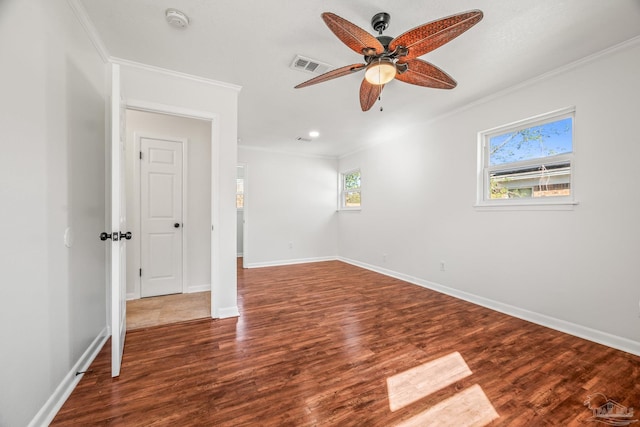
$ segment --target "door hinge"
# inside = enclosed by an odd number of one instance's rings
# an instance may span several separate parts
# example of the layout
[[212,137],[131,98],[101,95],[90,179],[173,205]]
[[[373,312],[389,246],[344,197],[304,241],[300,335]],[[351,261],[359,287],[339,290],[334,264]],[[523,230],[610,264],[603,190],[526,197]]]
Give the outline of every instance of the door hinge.
[[142,277],[142,270],[140,267],[139,272],[139,276]]
[[143,153],[141,150],[139,153],[139,159],[143,159]]

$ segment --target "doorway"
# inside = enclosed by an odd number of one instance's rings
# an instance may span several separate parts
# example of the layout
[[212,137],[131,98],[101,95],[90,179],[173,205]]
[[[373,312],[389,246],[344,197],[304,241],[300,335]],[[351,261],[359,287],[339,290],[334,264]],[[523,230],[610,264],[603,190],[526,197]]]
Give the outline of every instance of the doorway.
[[[127,300],[133,300],[158,295],[211,291],[211,121],[156,112],[128,109],[126,113],[127,121],[127,183],[127,218],[132,220],[134,235],[141,238],[132,240],[132,245],[127,257]],[[147,164],[150,159],[154,165]]]
[[244,269],[245,266],[244,261],[246,258],[246,242],[247,238],[246,234],[246,210],[247,200],[246,193],[247,181],[246,177],[247,173],[247,165],[243,163],[239,163],[236,168],[236,209],[237,213],[236,230],[236,238],[237,256]]

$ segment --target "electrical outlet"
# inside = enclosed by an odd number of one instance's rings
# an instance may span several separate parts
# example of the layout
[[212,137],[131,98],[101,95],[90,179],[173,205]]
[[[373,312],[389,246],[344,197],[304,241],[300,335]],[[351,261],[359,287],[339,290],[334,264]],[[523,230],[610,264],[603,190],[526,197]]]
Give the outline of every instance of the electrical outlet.
[[293,243],[291,240],[288,244],[289,249],[293,249]]
[[440,261],[440,271],[445,271],[445,263],[444,261]]

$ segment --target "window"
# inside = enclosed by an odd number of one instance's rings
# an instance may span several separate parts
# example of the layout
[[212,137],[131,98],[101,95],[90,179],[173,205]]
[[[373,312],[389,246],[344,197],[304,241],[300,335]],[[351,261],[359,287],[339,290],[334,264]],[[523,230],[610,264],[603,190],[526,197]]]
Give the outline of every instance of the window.
[[243,209],[244,207],[244,179],[242,178],[237,178],[236,183],[236,208],[239,209]]
[[553,112],[479,133],[479,154],[478,205],[484,206],[563,204],[573,204],[573,126],[575,109],[570,108]]
[[359,169],[346,172],[341,175],[341,209],[359,209],[361,206],[361,174]]

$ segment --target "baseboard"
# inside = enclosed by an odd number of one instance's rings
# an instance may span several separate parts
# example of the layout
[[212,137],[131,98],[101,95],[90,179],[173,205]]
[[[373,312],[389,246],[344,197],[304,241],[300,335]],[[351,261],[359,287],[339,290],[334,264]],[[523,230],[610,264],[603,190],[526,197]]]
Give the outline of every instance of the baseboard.
[[240,315],[239,310],[237,306],[232,306],[234,307],[225,307],[214,309],[212,313],[212,318],[217,318],[221,319],[226,318],[237,317]]
[[199,285],[193,285],[188,287],[187,292],[188,293],[193,293],[209,291],[211,290],[211,285],[209,284],[203,284]]
[[126,295],[126,299],[127,301],[132,300],[139,299],[139,297],[137,297],[135,293],[127,293]]
[[237,253],[237,257],[240,258],[238,257],[243,257],[243,253]]
[[629,339],[542,314],[479,296],[401,273],[347,258],[337,257],[340,261],[350,264],[432,290],[463,300],[515,317],[568,334],[636,355],[640,356],[640,343]]
[[338,259],[338,258],[334,256],[328,257],[303,258],[297,259],[272,261],[259,263],[249,263],[244,266],[247,268],[259,268],[276,266],[280,266],[300,264],[309,263],[330,261],[334,261]]
[[49,398],[28,425],[30,427],[45,426],[50,424],[60,409],[81,379],[83,375],[76,375],[77,372],[83,372],[87,370],[106,342],[110,335],[106,326],[93,341],[71,369],[66,375]]

